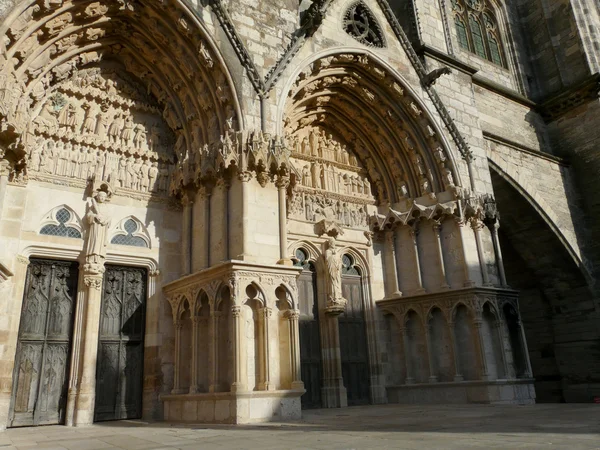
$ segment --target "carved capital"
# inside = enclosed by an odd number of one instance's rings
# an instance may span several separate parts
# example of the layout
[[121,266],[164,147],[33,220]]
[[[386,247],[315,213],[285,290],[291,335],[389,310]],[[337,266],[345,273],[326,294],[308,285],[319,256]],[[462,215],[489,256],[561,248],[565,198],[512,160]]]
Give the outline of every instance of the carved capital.
[[103,278],[102,276],[92,275],[85,275],[84,278],[84,283],[87,288],[92,288],[97,290],[100,291],[102,286]]
[[238,174],[238,179],[243,182],[249,182],[252,178],[252,172],[248,171],[240,171]]
[[241,307],[236,305],[237,306],[232,306],[231,311],[232,316],[237,319],[241,317]]
[[278,189],[283,189],[285,190],[289,186],[290,180],[289,176],[285,175],[279,175],[277,178],[276,183],[275,183]]
[[270,178],[268,172],[262,171],[257,173],[257,180],[259,183],[261,187],[265,187],[267,184]]
[[29,257],[28,257],[21,255],[17,255],[16,258],[17,262],[18,262],[27,266],[30,262]]
[[285,313],[285,317],[286,317],[291,321],[298,321],[300,316],[300,312],[301,311],[293,309],[295,310],[289,310]]
[[105,268],[103,262],[101,263],[89,263],[89,262],[84,265],[84,271],[87,275],[94,276],[102,275],[105,271]]

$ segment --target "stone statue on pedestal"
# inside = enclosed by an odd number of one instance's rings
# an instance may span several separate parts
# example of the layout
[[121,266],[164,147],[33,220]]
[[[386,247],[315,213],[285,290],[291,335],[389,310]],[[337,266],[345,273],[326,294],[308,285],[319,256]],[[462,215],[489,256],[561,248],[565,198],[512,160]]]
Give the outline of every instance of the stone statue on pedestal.
[[342,255],[339,249],[336,248],[336,243],[334,238],[330,237],[328,240],[328,248],[325,253],[325,260],[327,273],[328,289],[328,298],[326,312],[330,314],[340,314],[344,312],[347,300],[343,298],[342,291],[341,270],[342,272]]
[[86,215],[86,220],[89,226],[86,247],[86,266],[89,271],[97,271],[101,273],[106,255],[106,250],[108,242],[108,235],[107,230],[111,222],[106,210],[106,204],[112,192],[105,183],[96,191],[94,196],[90,198]]

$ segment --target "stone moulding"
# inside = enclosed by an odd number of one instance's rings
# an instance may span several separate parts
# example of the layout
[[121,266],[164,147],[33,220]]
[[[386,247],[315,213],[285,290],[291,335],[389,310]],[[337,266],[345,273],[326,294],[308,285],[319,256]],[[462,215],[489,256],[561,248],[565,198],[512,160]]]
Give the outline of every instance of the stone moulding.
[[241,286],[245,287],[249,284],[255,283],[260,287],[270,286],[274,289],[282,285],[295,292],[297,291],[296,280],[302,270],[301,268],[279,265],[268,265],[231,260],[200,271],[167,284],[163,288],[163,292],[172,303],[178,299],[188,298],[192,302],[202,289],[208,294],[207,290],[211,290],[214,296],[222,286],[229,286],[234,304],[240,304],[243,293],[239,291]]
[[8,281],[14,274],[13,273],[10,269],[0,262],[0,284],[1,284]]
[[165,420],[174,422],[203,423],[225,423],[234,424],[263,422],[273,420],[297,420],[301,418],[300,399],[305,390],[281,390],[277,391],[230,392],[199,394],[161,395],[159,399],[165,403]]

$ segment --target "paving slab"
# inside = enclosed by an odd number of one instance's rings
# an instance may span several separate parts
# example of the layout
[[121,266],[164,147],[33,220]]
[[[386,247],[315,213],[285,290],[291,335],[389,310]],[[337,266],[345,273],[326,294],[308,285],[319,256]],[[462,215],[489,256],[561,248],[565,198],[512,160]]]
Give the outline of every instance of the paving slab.
[[186,425],[161,422],[129,421],[99,423],[89,427],[75,428],[57,426],[10,429],[0,434],[0,450],[51,450],[92,450],[115,449],[127,450],[260,449],[407,449],[560,449],[577,450],[600,449],[600,405],[553,404],[525,406],[467,405],[389,405],[353,407],[342,409],[314,410],[305,411],[302,420],[296,422],[233,426],[196,424]]

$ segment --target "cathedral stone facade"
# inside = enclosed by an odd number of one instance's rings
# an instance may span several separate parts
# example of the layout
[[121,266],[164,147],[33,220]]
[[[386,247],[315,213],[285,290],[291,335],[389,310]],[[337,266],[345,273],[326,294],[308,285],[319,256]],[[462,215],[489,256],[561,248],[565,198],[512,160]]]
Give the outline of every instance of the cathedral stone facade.
[[301,418],[302,409],[385,403],[479,403],[590,402],[600,395],[600,182],[600,101],[600,6],[591,0],[0,0],[0,428],[49,424],[84,425],[99,421],[138,418],[176,422],[242,423]]

